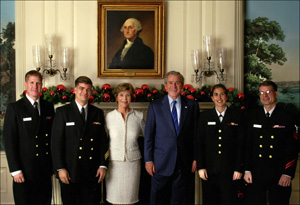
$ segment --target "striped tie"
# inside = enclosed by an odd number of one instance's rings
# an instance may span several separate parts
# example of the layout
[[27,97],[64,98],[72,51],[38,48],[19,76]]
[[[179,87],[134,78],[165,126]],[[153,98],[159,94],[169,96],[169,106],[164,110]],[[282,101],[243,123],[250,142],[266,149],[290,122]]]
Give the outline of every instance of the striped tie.
[[174,100],[173,102],[172,115],[173,120],[176,132],[178,135],[178,121],[177,112],[176,105],[176,101]]

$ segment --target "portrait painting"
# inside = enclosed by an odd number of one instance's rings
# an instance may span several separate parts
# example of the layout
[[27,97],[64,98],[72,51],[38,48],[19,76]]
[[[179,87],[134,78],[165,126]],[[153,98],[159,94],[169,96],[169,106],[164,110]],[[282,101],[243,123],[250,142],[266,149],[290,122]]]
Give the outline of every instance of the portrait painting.
[[103,78],[162,78],[164,73],[164,35],[163,2],[159,1],[136,2],[132,3],[107,1],[109,2],[98,2],[98,77]]

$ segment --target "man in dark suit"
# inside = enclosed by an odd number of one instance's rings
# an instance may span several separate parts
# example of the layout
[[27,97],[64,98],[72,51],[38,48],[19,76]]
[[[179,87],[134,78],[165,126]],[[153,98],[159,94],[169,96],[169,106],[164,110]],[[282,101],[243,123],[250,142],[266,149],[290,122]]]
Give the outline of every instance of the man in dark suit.
[[185,97],[180,95],[184,82],[183,76],[179,72],[171,71],[165,75],[164,82],[165,87],[168,92],[168,95],[150,104],[148,110],[145,131],[145,139],[144,150],[145,166],[147,171],[152,177],[151,185],[150,204],[186,204],[190,203],[188,196],[192,180],[191,175],[196,169],[195,152],[195,145],[197,120],[199,112],[198,103]]
[[52,134],[52,156],[54,169],[57,170],[60,182],[62,199],[64,204],[99,204],[96,199],[101,195],[97,191],[97,184],[102,181],[106,173],[106,167],[105,154],[107,150],[107,137],[105,132],[105,128],[103,111],[88,103],[92,90],[92,82],[88,77],[83,76],[76,78],[74,91],[75,93],[75,100],[69,104],[62,107],[57,108],[56,115],[53,123]]
[[259,85],[260,100],[264,107],[250,113],[247,120],[247,146],[245,162],[245,171],[244,180],[248,183],[246,197],[246,202],[249,204],[266,204],[266,195],[268,194],[269,204],[289,204],[289,200],[291,192],[291,181],[295,173],[297,158],[297,139],[293,136],[294,122],[291,113],[286,112],[283,108],[276,104],[276,100],[278,96],[277,85],[271,81],[264,81]]
[[15,204],[51,204],[52,188],[51,182],[52,170],[52,164],[50,150],[50,144],[51,128],[54,115],[54,105],[40,98],[42,83],[42,77],[40,73],[36,71],[28,71],[25,76],[25,81],[26,95],[21,99],[14,103],[8,104],[4,124],[4,138],[6,154],[10,171],[13,177],[13,189]]
[[151,48],[147,46],[143,43],[143,39],[139,38],[139,34],[142,30],[141,22],[134,18],[130,18],[126,20],[121,28],[121,32],[123,32],[125,38],[126,38],[121,48],[117,52],[112,60],[111,64],[109,66],[110,69],[154,69],[154,54]]

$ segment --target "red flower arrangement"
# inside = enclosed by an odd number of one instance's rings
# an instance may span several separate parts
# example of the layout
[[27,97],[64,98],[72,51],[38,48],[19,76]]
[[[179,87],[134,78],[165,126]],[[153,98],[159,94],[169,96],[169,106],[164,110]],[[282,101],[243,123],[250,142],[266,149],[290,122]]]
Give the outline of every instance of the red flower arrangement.
[[[66,89],[65,85],[60,84],[60,85],[42,88],[41,95],[43,99],[53,103],[53,104],[70,102],[74,100],[75,96],[74,89]],[[165,89],[163,84],[161,85],[161,89],[151,88],[148,85],[144,84],[139,88],[136,88],[134,91],[132,102],[151,102],[155,100],[168,94],[167,90]],[[200,102],[212,102],[210,96],[211,86],[204,86],[200,89],[194,89],[190,84],[185,84],[180,94],[192,100]],[[92,92],[89,101],[90,103],[111,102],[115,102],[115,97],[113,93],[114,89],[108,84],[104,84],[101,88],[98,86],[92,88]],[[232,107],[238,107],[242,110],[246,110],[245,109],[244,103],[245,95],[237,92],[237,89],[233,88],[228,88],[228,101]],[[20,96],[25,96],[27,91],[25,90]]]

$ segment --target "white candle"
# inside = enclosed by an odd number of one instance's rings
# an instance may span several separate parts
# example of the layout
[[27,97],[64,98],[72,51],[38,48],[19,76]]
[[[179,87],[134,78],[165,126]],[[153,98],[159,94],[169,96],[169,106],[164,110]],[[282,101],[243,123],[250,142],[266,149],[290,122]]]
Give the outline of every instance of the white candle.
[[53,55],[53,51],[52,53],[53,49],[52,46],[52,42],[49,42],[48,50],[48,54],[49,56]]
[[205,40],[206,44],[206,47],[207,57],[211,57],[210,50],[210,45],[211,47],[210,43],[212,43],[210,41],[210,39],[211,41],[210,36],[206,36],[206,42]]
[[221,55],[219,59],[220,61],[220,70],[224,69],[223,68],[223,57]]

